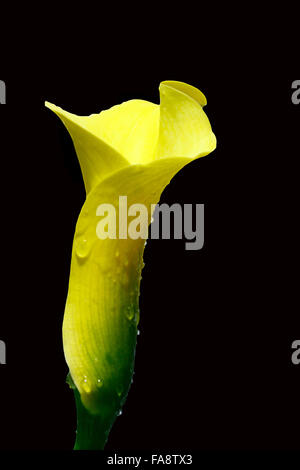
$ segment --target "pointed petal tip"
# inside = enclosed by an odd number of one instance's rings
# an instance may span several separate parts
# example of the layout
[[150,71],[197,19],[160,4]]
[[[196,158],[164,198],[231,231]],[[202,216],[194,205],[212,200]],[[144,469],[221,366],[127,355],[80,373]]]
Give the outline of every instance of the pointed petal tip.
[[45,101],[44,105],[58,116],[63,122],[66,126],[67,128],[67,123],[74,125],[74,124],[79,125],[79,121],[81,117],[64,110],[64,109],[54,104],[47,101]]
[[49,109],[58,115],[61,115],[65,112],[62,110],[63,109],[59,107],[54,104],[47,101],[44,102],[45,107]]
[[161,90],[163,90],[163,87],[166,86],[171,87],[179,91],[188,95],[195,100],[203,107],[207,105],[207,100],[204,94],[197,88],[184,82],[172,80],[161,81],[159,88]]
[[54,108],[55,108],[57,107],[53,104],[47,101],[44,102],[45,107],[46,107],[52,110]]

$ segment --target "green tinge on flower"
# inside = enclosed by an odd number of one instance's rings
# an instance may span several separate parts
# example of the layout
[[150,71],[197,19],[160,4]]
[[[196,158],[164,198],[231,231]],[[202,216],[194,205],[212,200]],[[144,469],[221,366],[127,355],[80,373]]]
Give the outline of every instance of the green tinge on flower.
[[[119,196],[126,195],[128,207],[134,203],[143,204],[147,207],[150,221],[152,216],[151,205],[158,203],[162,191],[176,173],[191,160],[206,155],[215,149],[216,140],[207,117],[202,108],[207,103],[204,95],[197,89],[184,83],[173,81],[165,81],[160,84],[160,105],[141,100],[131,100],[91,116],[76,116],[49,103],[45,104],[60,117],[71,135],[82,170],[87,196],[77,222],[73,245],[69,287],[63,325],[63,342],[65,355],[75,389],[78,417],[78,430],[76,448],[100,448],[104,446],[109,431],[127,396],[133,373],[139,311],[139,291],[145,239],[99,239],[95,231],[98,223],[97,208],[102,203],[112,204],[116,209],[118,222]],[[90,429],[84,432],[83,425]],[[95,436],[95,428],[99,434]]]

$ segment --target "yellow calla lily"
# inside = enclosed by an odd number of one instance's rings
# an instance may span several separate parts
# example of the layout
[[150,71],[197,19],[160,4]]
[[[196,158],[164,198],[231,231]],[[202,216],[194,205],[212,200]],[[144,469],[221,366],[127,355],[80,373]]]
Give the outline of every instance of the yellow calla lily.
[[100,204],[112,204],[116,209],[117,222],[120,214],[119,196],[126,195],[128,207],[134,204],[144,204],[148,211],[148,225],[151,219],[154,204],[158,203],[162,191],[176,173],[190,161],[208,154],[215,149],[216,140],[203,108],[206,104],[206,98],[198,89],[184,83],[173,81],[165,81],[160,84],[160,105],[141,100],[131,100],[91,116],[75,116],[50,103],[45,104],[60,117],[71,135],[82,170],[87,196],[77,222],[73,245],[69,286],[63,325],[63,339],[64,351],[75,393],[78,417],[78,430],[75,448],[103,448],[109,431],[127,396],[133,372],[139,310],[139,290],[145,239],[120,238],[110,239],[99,239],[96,232],[99,219],[97,209]]

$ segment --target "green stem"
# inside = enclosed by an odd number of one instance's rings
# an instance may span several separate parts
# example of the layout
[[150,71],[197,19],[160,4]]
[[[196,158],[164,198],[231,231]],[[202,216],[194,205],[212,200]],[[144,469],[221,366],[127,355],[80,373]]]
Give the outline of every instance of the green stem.
[[79,392],[76,388],[74,391],[77,413],[77,429],[76,440],[74,450],[103,450],[107,440],[109,431],[112,425],[113,424],[108,422],[98,415],[91,415],[82,404]]

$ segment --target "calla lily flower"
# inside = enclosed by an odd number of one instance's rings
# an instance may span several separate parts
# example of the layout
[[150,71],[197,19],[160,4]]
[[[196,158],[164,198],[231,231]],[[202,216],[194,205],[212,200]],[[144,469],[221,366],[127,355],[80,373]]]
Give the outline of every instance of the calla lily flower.
[[160,105],[138,99],[128,101],[96,114],[88,116],[76,116],[46,101],[46,106],[58,115],[71,135],[80,164],[86,190],[86,199],[77,222],[73,244],[69,285],[63,324],[63,343],[65,356],[69,369],[69,382],[75,393],[78,425],[75,449],[100,449],[104,447],[110,430],[125,401],[132,380],[139,315],[139,295],[145,238],[134,239],[123,237],[99,239],[95,230],[99,221],[97,209],[100,204],[111,204],[116,208],[117,222],[120,211],[119,196],[126,195],[128,206],[134,204],[144,204],[148,209],[150,225],[154,205],[158,203],[162,192],[173,176],[190,161],[208,154],[216,148],[216,140],[203,108],[206,104],[206,98],[199,90],[185,83],[174,81],[165,81],[160,84]]

